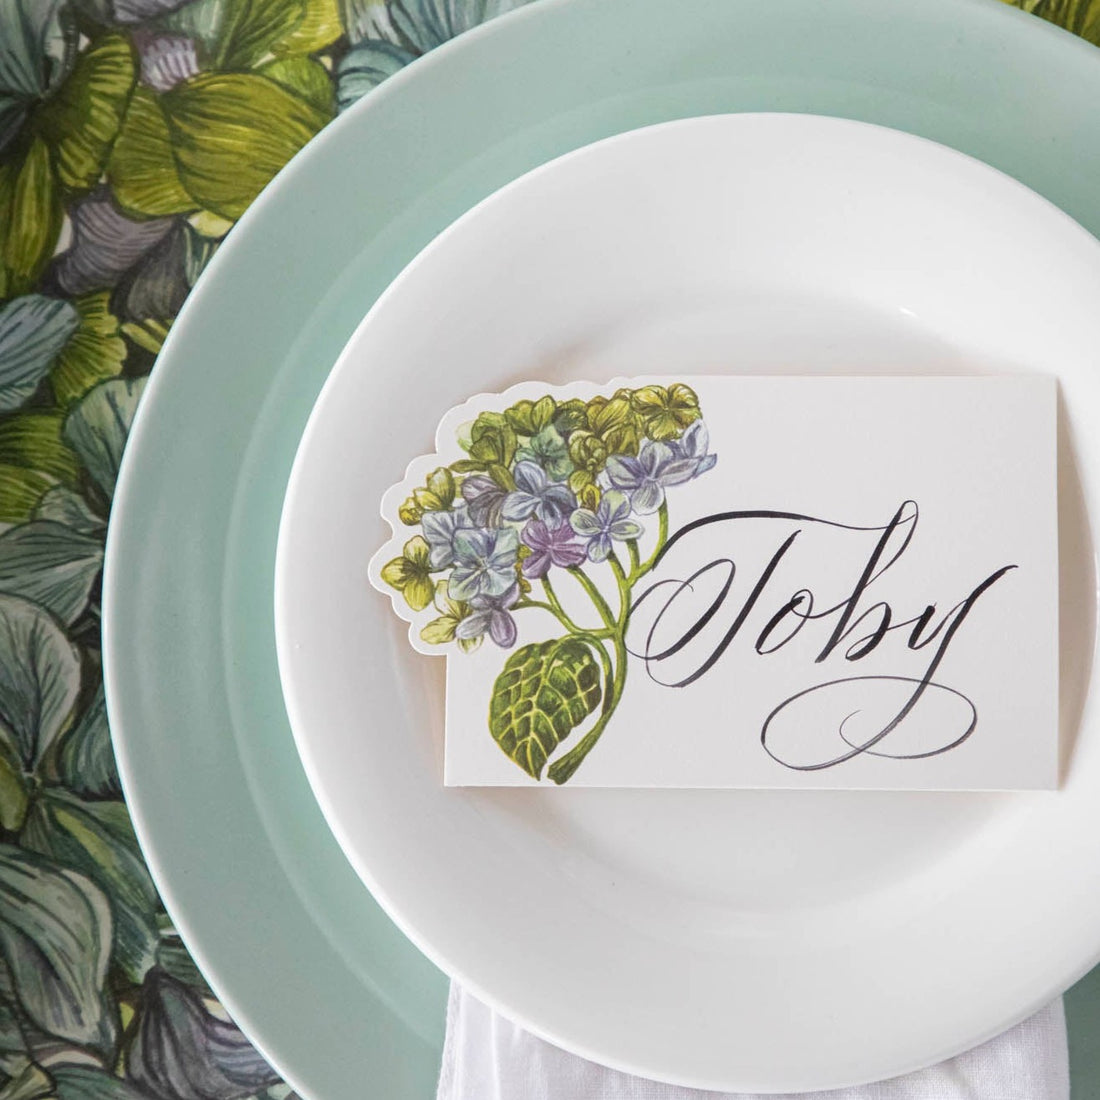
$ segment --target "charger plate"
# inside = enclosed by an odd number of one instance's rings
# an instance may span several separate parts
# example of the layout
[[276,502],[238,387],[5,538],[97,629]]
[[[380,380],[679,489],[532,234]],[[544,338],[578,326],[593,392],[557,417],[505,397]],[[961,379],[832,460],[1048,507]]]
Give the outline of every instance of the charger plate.
[[267,1056],[307,1096],[378,1095],[430,1097],[438,1069],[446,982],[372,902],[326,828],[295,754],[279,691],[271,607],[275,542],[282,497],[297,442],[323,380],[358,321],[401,268],[445,226],[495,189],[557,155],[626,129],[685,116],[752,110],[809,112],[863,119],[934,138],[1015,175],[1093,230],[1100,228],[1100,117],[1091,108],[1100,89],[1100,65],[1092,47],[991,0],[837,0],[826,6],[807,0],[685,0],[672,11],[654,0],[617,4],[544,0],[464,36],[394,77],[310,144],[245,215],[187,303],[165,346],[132,434],[117,493],[105,577],[105,667],[111,720],[135,823],[171,913],[226,1005]]

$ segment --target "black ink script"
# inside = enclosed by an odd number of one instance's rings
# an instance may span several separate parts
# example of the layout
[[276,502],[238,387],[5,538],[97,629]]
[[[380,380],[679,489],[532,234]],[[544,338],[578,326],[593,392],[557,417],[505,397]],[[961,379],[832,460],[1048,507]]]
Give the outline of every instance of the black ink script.
[[[632,603],[628,652],[643,661],[651,680],[669,688],[685,688],[713,672],[731,645],[740,638],[752,657],[764,660],[782,650],[808,663],[808,679],[818,679],[813,666],[827,664],[841,669],[869,658],[892,638],[909,665],[920,656],[918,669],[826,677],[782,698],[768,713],[760,730],[760,745],[780,764],[802,772],[832,768],[862,754],[897,759],[919,759],[943,754],[963,743],[978,726],[978,709],[963,691],[936,678],[950,647],[982,598],[1016,565],[1003,565],[986,576],[944,613],[932,602],[918,601],[919,612],[903,618],[887,599],[879,597],[887,572],[899,572],[918,528],[919,507],[909,499],[882,525],[857,526],[799,513],[763,510],[721,512],[690,522],[668,539],[657,565],[678,546],[677,562],[689,561],[693,547],[706,548],[708,559],[681,577],[657,579]],[[858,550],[846,566],[834,547],[828,556],[831,574],[818,585],[791,584],[790,575],[802,547],[842,533]],[[738,547],[753,546],[750,584],[739,578]],[[728,549],[724,556],[710,558],[716,544]]]

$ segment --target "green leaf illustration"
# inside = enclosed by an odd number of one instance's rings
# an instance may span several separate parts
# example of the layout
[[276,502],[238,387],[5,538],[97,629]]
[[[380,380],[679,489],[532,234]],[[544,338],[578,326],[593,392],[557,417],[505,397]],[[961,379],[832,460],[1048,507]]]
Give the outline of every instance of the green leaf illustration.
[[63,431],[64,437],[77,453],[91,476],[108,500],[112,497],[124,446],[146,379],[114,379],[97,385],[84,396],[67,417]]
[[25,157],[14,157],[0,165],[0,299],[26,293],[33,288],[54,251],[62,225],[63,211],[51,163],[50,152],[45,142],[36,138],[30,144]]
[[419,55],[391,42],[379,39],[366,39],[353,46],[341,60],[337,69],[338,76],[337,93],[339,110],[344,111],[364,95],[410,63]]
[[61,433],[65,413],[55,409],[36,409],[15,416],[0,424],[0,463],[21,466],[42,471],[71,486],[79,481],[79,463],[75,453],[63,440]]
[[159,939],[156,922],[159,899],[140,852],[126,808],[121,801],[86,802],[75,795],[56,788],[47,788],[32,802],[20,839],[23,846],[52,859],[56,863],[85,875],[103,891],[109,901],[114,921],[114,957],[133,982],[140,982],[154,962]]
[[62,23],[60,13],[64,5],[60,0],[6,0],[0,6],[0,87],[0,150],[12,139],[21,127],[32,105],[62,79],[70,66],[74,31]]
[[142,217],[164,216],[190,212],[198,209],[198,205],[181,183],[173,151],[168,123],[159,100],[149,89],[139,86],[132,96],[107,168],[107,175],[117,202],[125,212]]
[[574,637],[523,646],[509,658],[495,683],[490,703],[489,724],[492,735],[503,751],[528,774],[538,780],[552,752],[600,704],[601,692],[599,667],[588,645]]
[[126,356],[126,345],[120,334],[119,320],[110,311],[108,304],[110,295],[105,291],[87,294],[75,299],[73,303],[80,317],[79,327],[59,356],[50,374],[50,382],[57,404],[64,406],[82,397],[95,385],[120,373]]
[[312,55],[336,42],[343,32],[337,0],[194,0],[158,22],[163,29],[197,39],[201,45],[207,68],[223,70],[240,70],[252,68],[273,55],[279,57]]
[[17,1000],[13,981],[6,963],[0,959],[0,1072],[10,1077],[21,1071],[25,1061],[24,1056],[29,1049],[28,1038],[23,1028],[16,1008]]
[[0,464],[0,523],[15,524],[27,522],[46,493],[57,484],[56,479],[43,472],[9,464]]
[[0,307],[0,412],[7,412],[20,406],[35,390],[80,323],[79,314],[70,303],[38,295],[26,295]]
[[131,44],[126,37],[112,35],[95,42],[80,56],[71,74],[58,91],[40,110],[33,121],[38,133],[53,148],[58,176],[65,187],[77,192],[89,190],[100,180],[135,83],[135,63]]
[[334,110],[334,89],[328,72],[321,63],[311,58],[298,56],[275,59],[259,67],[256,71],[304,100],[331,118]]
[[57,755],[56,766],[58,777],[64,786],[75,793],[90,798],[118,798],[122,792],[108,726],[103,686],[101,682],[93,699],[78,721],[62,738]]
[[167,33],[184,36],[195,40],[201,45],[200,58],[204,67],[209,64],[216,50],[224,29],[227,15],[230,7],[230,0],[191,0],[177,6],[176,10],[164,14],[155,22],[158,29]]
[[12,1075],[12,1079],[5,1084],[2,1094],[3,1100],[43,1100],[54,1095],[54,1085],[48,1074],[39,1066],[29,1058],[24,1058],[18,1072]]
[[79,690],[80,668],[77,654],[60,628],[47,612],[36,605],[10,595],[0,595],[0,737],[6,741],[26,772],[35,770],[69,719]]
[[151,1100],[148,1094],[124,1079],[96,1067],[75,1063],[51,1067],[50,1073],[54,1083],[56,1100]]
[[106,529],[105,519],[91,509],[82,495],[64,486],[55,486],[43,495],[34,510],[32,518],[36,520],[48,520],[58,523],[83,534],[102,534]]
[[167,330],[162,326],[174,317],[218,246],[218,242],[201,234],[185,221],[176,222],[169,234],[120,282],[114,293],[113,300],[120,315],[130,320],[122,329],[137,344],[158,353]]
[[1096,45],[1100,45],[1100,2],[1096,0],[1016,0],[1015,5],[1042,18],[1062,27]]
[[29,803],[29,792],[22,762],[16,753],[14,743],[0,737],[0,826],[10,832],[16,832],[22,827]]
[[179,982],[160,969],[150,970],[142,989],[143,1008],[136,1035],[127,1058],[128,1077],[153,1095],[197,1100],[228,1100],[251,1095],[278,1081],[278,1077],[229,1018],[209,1010],[200,992]]
[[312,55],[336,42],[344,32],[337,0],[303,0],[304,13],[302,19],[290,35],[272,44],[272,51],[277,56]]
[[251,68],[272,52],[272,48],[276,43],[289,37],[302,22],[305,11],[303,0],[227,0],[225,26],[214,61],[214,68],[234,70]]
[[195,964],[190,954],[176,932],[169,930],[161,933],[162,938],[157,951],[157,966],[173,979],[198,991],[205,997],[214,997],[205,978]]
[[6,845],[0,845],[0,952],[9,967],[20,1006],[35,1027],[48,1034],[105,1052],[114,1045],[115,1021],[102,991],[106,980],[111,944],[111,917],[107,901],[99,889],[84,876],[55,867],[37,855]]
[[176,87],[162,97],[169,123],[182,184],[201,206],[226,218],[237,219],[266,184],[301,147],[321,129],[331,116],[264,77],[253,74],[204,74]]
[[390,0],[387,9],[396,37],[409,43],[411,47],[422,53],[427,52],[448,40],[478,25],[523,5],[528,0]]
[[33,521],[11,529],[0,536],[0,592],[24,598],[42,606],[67,625],[72,624],[85,609],[93,585],[103,565],[103,538],[83,533],[51,521]]

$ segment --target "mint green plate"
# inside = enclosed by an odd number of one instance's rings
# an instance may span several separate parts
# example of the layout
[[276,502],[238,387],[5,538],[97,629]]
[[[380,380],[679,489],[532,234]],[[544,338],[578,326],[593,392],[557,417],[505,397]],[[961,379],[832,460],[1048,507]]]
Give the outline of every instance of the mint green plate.
[[623,130],[678,117],[743,110],[805,111],[867,120],[920,134],[965,151],[1019,178],[1096,232],[1100,224],[1100,55],[1089,45],[993,0],[644,0],[543,0],[448,44],[392,78],[329,128],[284,170],[238,224],[195,290],[168,338],[131,436],[115,504],[106,565],[104,651],[110,715],[131,811],[168,909],[227,1007],[274,1064],[308,1097],[428,1098],[433,1094],[442,1037],[446,980],[402,937],[367,894],[324,825],[295,754],[279,688],[272,624],[273,561],[281,502],[298,438],[325,376],[354,327],[388,282],[443,227],[495,189],[549,158]]

